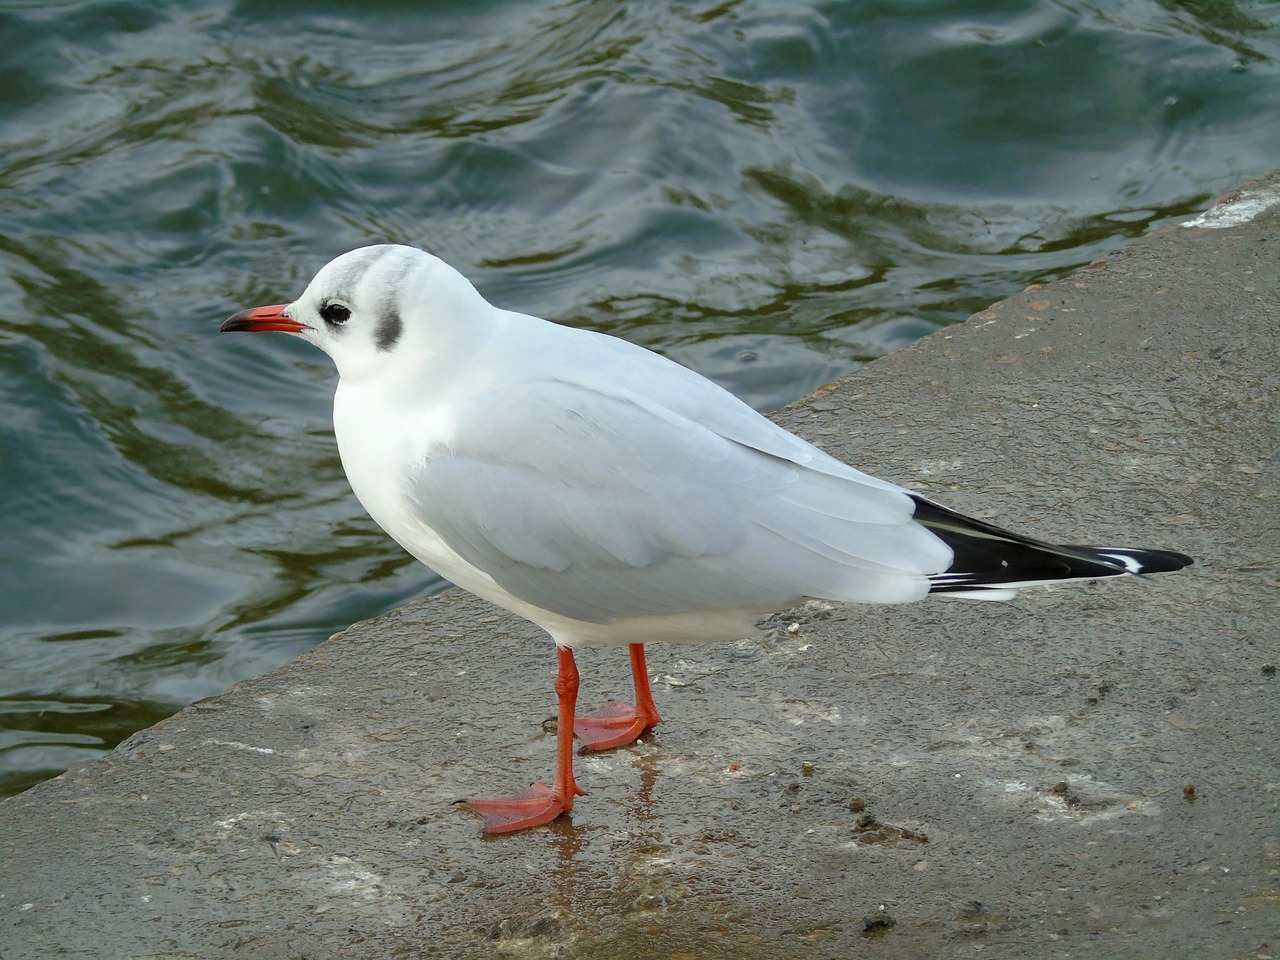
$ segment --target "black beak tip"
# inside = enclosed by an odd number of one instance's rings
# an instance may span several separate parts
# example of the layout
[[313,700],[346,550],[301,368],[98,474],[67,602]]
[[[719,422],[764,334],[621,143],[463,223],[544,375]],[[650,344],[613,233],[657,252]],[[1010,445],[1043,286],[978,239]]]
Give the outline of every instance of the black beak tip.
[[220,333],[249,330],[250,320],[247,315],[250,311],[241,311],[226,319],[221,325],[219,329]]

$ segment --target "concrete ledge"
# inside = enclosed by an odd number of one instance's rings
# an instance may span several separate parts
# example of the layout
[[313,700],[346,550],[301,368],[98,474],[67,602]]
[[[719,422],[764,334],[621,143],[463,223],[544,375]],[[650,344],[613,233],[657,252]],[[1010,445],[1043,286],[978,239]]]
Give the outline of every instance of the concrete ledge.
[[[958,508],[1058,541],[1175,547],[1198,558],[1189,570],[1152,579],[1029,592],[1008,605],[934,601],[903,608],[809,608],[779,619],[771,637],[718,646],[653,648],[650,661],[664,724],[641,746],[580,762],[583,797],[570,823],[490,841],[452,800],[517,787],[549,773],[554,739],[540,725],[553,710],[551,646],[531,627],[455,590],[354,627],[275,672],[194,705],[118,748],[0,805],[0,958],[735,957],[1263,957],[1280,952],[1280,723],[1278,582],[1280,222],[1280,180],[1250,184],[1232,203],[1253,202],[1248,215],[1162,230],[1069,278],[1014,296],[783,411],[779,420],[860,467],[918,488]],[[626,692],[625,653],[590,650],[582,655],[584,705]]]

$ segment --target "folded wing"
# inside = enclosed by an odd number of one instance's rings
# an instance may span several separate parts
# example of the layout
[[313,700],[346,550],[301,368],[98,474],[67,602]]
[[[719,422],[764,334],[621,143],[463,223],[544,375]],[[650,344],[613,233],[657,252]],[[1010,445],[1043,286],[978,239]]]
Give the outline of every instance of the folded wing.
[[720,406],[720,430],[631,392],[550,380],[501,391],[501,401],[470,395],[452,446],[431,451],[415,464],[406,484],[420,517],[456,552],[522,601],[567,617],[601,624],[625,617],[756,607],[782,608],[808,597],[860,602],[906,602],[928,594],[931,577],[949,567],[953,552],[935,535],[911,520],[916,505],[909,493],[845,467],[749,410],[730,418]]

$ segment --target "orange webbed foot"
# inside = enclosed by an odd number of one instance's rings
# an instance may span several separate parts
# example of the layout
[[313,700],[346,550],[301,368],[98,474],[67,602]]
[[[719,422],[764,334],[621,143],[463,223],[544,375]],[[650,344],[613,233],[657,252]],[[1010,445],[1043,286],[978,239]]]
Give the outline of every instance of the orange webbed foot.
[[[462,806],[481,817],[485,834],[503,834],[548,824],[572,809],[572,798],[563,797],[542,782],[536,782],[522,792],[511,797],[488,800],[468,800],[460,802]],[[576,796],[584,795],[584,791],[574,785],[573,790]]]
[[579,752],[593,752],[617,748],[633,743],[648,730],[656,726],[659,721],[655,711],[639,710],[622,701],[614,701],[592,715],[575,718],[573,732],[583,744]]

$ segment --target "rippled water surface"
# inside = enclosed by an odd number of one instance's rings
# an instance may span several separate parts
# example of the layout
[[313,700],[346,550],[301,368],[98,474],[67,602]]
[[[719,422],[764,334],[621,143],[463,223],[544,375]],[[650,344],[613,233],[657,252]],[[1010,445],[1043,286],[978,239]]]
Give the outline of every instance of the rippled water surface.
[[425,246],[454,264],[500,305],[614,333],[653,347],[716,378],[762,408],[774,407],[1025,285],[1066,271],[1280,162],[1279,4],[1271,2],[731,2],[234,2],[230,0],[11,2],[0,8],[0,791],[14,792],[237,680],[266,670],[350,623],[439,586],[368,521],[345,486],[327,416],[334,376],[327,358],[286,337],[217,337],[217,323],[239,307],[293,298],[324,261],[354,246],[385,239]]

